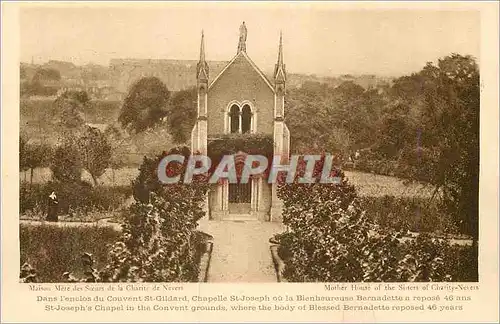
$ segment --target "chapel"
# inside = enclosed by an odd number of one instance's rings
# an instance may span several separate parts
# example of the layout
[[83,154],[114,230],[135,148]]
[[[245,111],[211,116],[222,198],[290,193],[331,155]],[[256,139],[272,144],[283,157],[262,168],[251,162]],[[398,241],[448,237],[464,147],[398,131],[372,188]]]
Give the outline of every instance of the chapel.
[[[284,120],[286,73],[283,57],[282,35],[280,34],[277,59],[272,78],[267,77],[248,56],[246,47],[247,29],[244,21],[240,27],[240,34],[236,54],[217,76],[212,77],[205,56],[204,34],[201,35],[200,55],[196,70],[197,86],[197,118],[191,134],[191,150],[212,157],[227,154],[235,154],[237,160],[243,161],[246,154],[260,154],[268,156],[272,160],[272,156],[282,156],[285,160],[289,157],[290,135]],[[247,183],[234,183],[224,180],[212,185],[209,191],[206,208],[209,220],[240,220],[281,221],[282,202],[277,197],[276,184],[269,183],[264,175],[256,175],[251,177]]]

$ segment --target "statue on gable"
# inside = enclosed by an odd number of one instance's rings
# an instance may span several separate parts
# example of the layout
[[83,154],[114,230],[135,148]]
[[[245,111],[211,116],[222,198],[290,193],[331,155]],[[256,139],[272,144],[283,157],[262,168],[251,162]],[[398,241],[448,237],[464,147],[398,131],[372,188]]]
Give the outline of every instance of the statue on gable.
[[240,51],[246,52],[246,47],[247,29],[245,23],[244,21],[240,27],[240,32],[238,48],[238,53],[242,52]]

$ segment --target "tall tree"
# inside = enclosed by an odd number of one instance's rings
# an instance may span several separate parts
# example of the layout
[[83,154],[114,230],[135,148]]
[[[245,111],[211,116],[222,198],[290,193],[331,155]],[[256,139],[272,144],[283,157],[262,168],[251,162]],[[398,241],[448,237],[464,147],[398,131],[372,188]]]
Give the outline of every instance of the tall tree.
[[[463,231],[473,236],[475,243],[478,238],[478,209],[479,187],[479,115],[480,99],[479,68],[472,57],[454,54],[439,60],[436,72],[436,91],[426,97],[426,108],[424,117],[426,122],[426,129],[432,136],[436,136],[438,140],[428,140],[425,144],[429,149],[439,150],[440,154],[437,157],[434,182],[443,189],[444,200],[448,208],[458,219]],[[433,121],[437,121],[434,128],[430,129]]]
[[436,186],[436,191],[441,190],[443,200],[450,213],[455,216],[463,232],[470,234],[476,243],[478,238],[478,199],[479,177],[479,110],[480,104],[479,69],[473,57],[453,54],[438,60],[437,65],[429,63],[417,74],[397,80],[393,87],[394,100],[400,100],[419,110],[419,123],[410,128],[415,134],[416,141],[408,141],[400,160],[401,166],[406,168],[409,176],[415,179],[428,181]]
[[66,139],[58,146],[55,149],[50,168],[55,179],[64,183],[78,183],[81,179],[82,165],[80,157],[79,150],[74,138],[72,137]]
[[82,167],[91,175],[95,186],[98,184],[98,179],[110,165],[112,148],[106,137],[99,129],[91,127],[86,127],[85,131],[78,140],[78,146],[81,158]]
[[37,144],[29,143],[29,141],[22,136],[20,136],[20,148],[19,146],[20,154],[19,156],[20,160],[20,170],[23,171],[30,170],[30,186],[33,183],[34,169],[46,166],[51,156],[51,148],[47,145],[41,144]]
[[124,101],[118,120],[122,125],[136,132],[141,132],[160,123],[162,118],[166,116],[166,110],[170,94],[166,86],[162,81],[155,77],[145,77],[136,82],[130,89],[128,94]]
[[172,95],[168,109],[168,129],[173,139],[177,143],[186,143],[190,138],[191,131],[195,123],[197,112],[197,93],[196,88],[189,88],[191,89],[182,90],[175,93]]
[[90,102],[88,95],[85,91],[80,91],[70,90],[64,92],[56,98],[55,102],[56,113],[56,117],[59,121],[62,126],[67,129],[73,129],[78,128],[83,126],[85,120],[84,113],[86,108]]
[[61,79],[61,75],[59,71],[55,69],[51,68],[46,68],[48,69],[42,68],[38,68],[40,69],[37,69],[33,77],[32,81],[57,81]]

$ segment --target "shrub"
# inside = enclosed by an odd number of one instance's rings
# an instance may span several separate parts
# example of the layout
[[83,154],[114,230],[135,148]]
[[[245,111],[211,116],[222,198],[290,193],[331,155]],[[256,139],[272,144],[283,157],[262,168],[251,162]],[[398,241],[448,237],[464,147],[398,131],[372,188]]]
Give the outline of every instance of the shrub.
[[104,186],[92,187],[89,183],[81,181],[68,183],[56,181],[52,181],[44,184],[35,184],[31,185],[25,182],[21,182],[20,191],[20,212],[23,213],[37,209],[42,211],[42,214],[46,213],[48,195],[55,190],[59,203],[59,215],[74,214],[76,211],[86,213],[94,211],[107,211],[119,209],[127,198],[132,194],[131,186]]
[[[123,225],[123,234],[110,250],[108,265],[102,270],[101,277],[103,281],[118,282],[122,281],[171,282],[186,282],[197,281],[199,260],[201,253],[201,247],[200,236],[196,233],[197,222],[204,214],[202,207],[208,187],[205,176],[195,177],[193,182],[189,184],[177,184],[163,185],[159,183],[157,176],[158,164],[166,152],[154,158],[146,158],[140,168],[140,174],[134,182],[134,195],[136,202],[130,207]],[[180,153],[186,157],[184,164],[170,163],[166,171],[172,175],[178,174],[182,176],[185,171],[188,158],[190,153],[187,148],[174,148],[167,154]]]
[[387,195],[380,197],[363,197],[359,199],[363,210],[367,212],[366,216],[371,220],[382,227],[391,228],[397,231],[426,232],[455,234],[458,230],[452,218],[437,201],[431,201],[428,199],[419,198],[397,197]]
[[72,138],[67,138],[62,144],[55,148],[54,153],[50,167],[53,175],[54,179],[64,182],[76,182],[80,181],[81,177],[82,169],[82,163],[80,157],[80,153],[76,144],[76,139]]
[[27,263],[35,269],[38,282],[61,282],[63,273],[67,271],[69,267],[79,263],[82,251],[87,251],[92,253],[98,265],[103,266],[107,260],[108,245],[113,243],[119,237],[119,232],[107,227],[88,226],[72,227],[60,227],[52,225],[30,225],[20,224],[20,256],[21,264]]
[[162,118],[166,116],[166,109],[170,96],[170,92],[162,81],[155,77],[143,77],[136,82],[131,86],[123,104],[118,120],[124,128],[128,128],[138,133],[154,126],[160,123]]
[[195,231],[196,223],[193,218],[186,217],[183,213],[182,201],[178,206],[172,206],[160,197],[153,196],[151,204],[137,203],[131,206],[129,216],[123,227],[123,235],[113,246],[110,251],[107,265],[102,271],[100,276],[103,281],[118,282],[126,281],[131,282],[196,282],[198,278],[202,243]]
[[20,197],[19,201],[20,205],[20,214],[30,210],[33,210],[37,207],[42,208],[46,207],[46,202],[47,198],[50,193],[43,184],[32,184],[31,186],[29,182],[22,181],[20,184]]
[[[354,187],[347,182],[342,172],[337,172],[342,180],[340,184],[303,184],[295,183],[279,185],[277,194],[284,200],[283,221],[289,230],[278,236],[280,243],[279,252],[285,263],[284,275],[289,281],[304,282],[316,281],[325,282],[400,281],[456,281],[477,279],[477,261],[471,247],[458,248],[452,247],[445,241],[432,238],[426,235],[420,235],[416,240],[400,241],[401,234],[391,229],[384,229],[373,222],[373,217],[368,217],[362,209]],[[456,267],[464,270],[458,273]]]

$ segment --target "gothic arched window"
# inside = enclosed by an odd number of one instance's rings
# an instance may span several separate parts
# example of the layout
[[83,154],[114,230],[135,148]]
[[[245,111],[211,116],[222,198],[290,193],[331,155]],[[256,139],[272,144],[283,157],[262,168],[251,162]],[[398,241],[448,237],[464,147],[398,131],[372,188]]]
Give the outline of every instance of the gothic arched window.
[[230,123],[230,132],[233,133],[239,133],[240,131],[240,109],[238,105],[235,104],[231,106],[229,115]]
[[244,105],[242,109],[242,116],[241,121],[242,119],[241,132],[244,133],[248,133],[251,131],[251,127],[252,113],[250,108],[249,105]]

